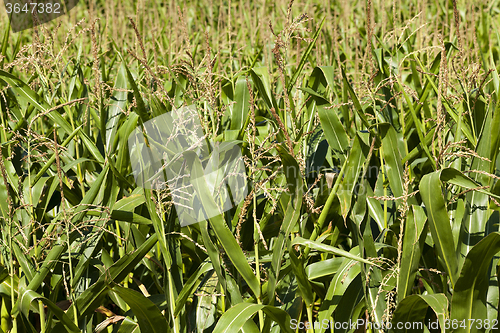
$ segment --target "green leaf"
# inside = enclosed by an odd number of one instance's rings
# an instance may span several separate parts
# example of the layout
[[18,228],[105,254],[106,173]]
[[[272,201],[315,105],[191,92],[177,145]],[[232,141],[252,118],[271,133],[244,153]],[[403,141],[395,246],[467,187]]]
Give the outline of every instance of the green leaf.
[[318,105],[317,107],[320,120],[325,136],[331,148],[338,154],[345,157],[348,147],[349,143],[349,139],[339,118],[335,109],[333,108],[327,108],[323,105]]
[[345,221],[351,208],[351,204],[353,197],[360,175],[364,163],[368,154],[368,147],[363,144],[358,135],[356,135],[353,141],[352,148],[351,148],[343,178],[338,191],[338,196],[341,208],[341,213]]
[[353,260],[367,264],[371,265],[375,265],[374,263],[367,260],[344,250],[331,246],[315,241],[310,240],[300,237],[296,237],[290,245],[297,245],[307,246],[313,249],[323,252],[327,252]]
[[306,275],[307,274],[307,279],[311,280],[334,274],[336,273],[344,260],[342,257],[335,257],[337,258],[328,259],[316,262],[309,265],[305,268]]
[[24,274],[26,275],[28,282],[29,282],[33,279],[34,275],[34,268],[32,264],[25,254],[21,249],[18,244],[14,241],[13,240],[12,245],[14,254],[22,269]]
[[371,127],[371,124],[369,123],[362,106],[357,96],[348,80],[344,70],[344,68],[342,68],[342,73],[344,89],[348,91],[349,94],[354,105],[355,110],[360,118],[362,122],[365,126],[370,132],[373,136],[377,136],[376,135]]
[[283,164],[285,177],[286,177],[288,190],[292,197],[292,201],[296,200],[296,198],[301,196],[302,192],[302,188],[303,184],[301,172],[297,162],[288,152],[284,145],[276,146],[276,148]]
[[130,307],[137,319],[141,332],[163,333],[169,331],[169,327],[166,320],[161,313],[157,306],[150,300],[137,291],[119,286],[115,286],[111,289],[124,300]]
[[409,295],[413,286],[419,266],[420,259],[423,249],[425,240],[426,232],[424,232],[426,223],[426,217],[422,207],[414,205],[411,208],[408,212],[404,227],[403,248],[401,260],[400,272],[398,278],[398,288],[397,292],[398,302],[402,301],[407,295]]
[[304,300],[306,306],[311,307],[314,301],[314,297],[311,284],[308,279],[304,269],[303,257],[302,259],[297,258],[296,254],[295,254],[293,249],[289,250],[289,254],[293,271],[298,283],[300,294]]
[[[488,233],[486,226],[492,211],[488,209],[489,199],[487,193],[489,192],[484,191],[473,191],[466,194],[466,207],[464,219],[462,220],[460,262],[462,261],[473,246]],[[488,157],[490,153],[491,139],[490,132],[498,131],[498,128],[491,128],[491,114],[488,113],[483,131],[480,133],[476,150],[477,155],[484,157]],[[471,170],[476,170],[486,173],[490,171],[490,162],[480,158],[474,157],[472,161]],[[478,187],[482,185],[493,185],[493,180],[490,176],[479,173],[473,173],[473,178]]]
[[[151,225],[152,221],[151,220],[144,217],[135,213],[129,211],[117,210],[116,209],[111,212],[111,219],[121,221],[138,224],[145,225]],[[95,215],[90,212],[89,211],[89,215],[100,216],[100,214],[95,214]]]
[[[26,288],[26,290],[37,290],[40,286],[45,278],[52,270],[56,265],[64,252],[66,251],[67,247],[67,242],[65,242],[64,245],[57,245],[52,248],[46,257],[40,268],[29,284]],[[18,313],[18,307],[16,306],[12,311],[12,316],[16,316]],[[18,302],[19,300],[15,301]]]
[[400,82],[399,83],[399,89],[402,93],[405,99],[407,105],[410,110],[411,115],[414,122],[415,128],[419,138],[421,147],[422,147],[430,161],[432,165],[434,170],[436,170],[436,163],[428,148],[424,143],[425,142],[423,132],[424,134],[425,130],[422,124],[418,118],[417,117],[415,110],[411,101],[405,90],[402,86]]
[[193,292],[197,287],[201,281],[198,279],[204,274],[213,268],[212,264],[208,262],[204,262],[195,272],[195,273],[190,276],[188,280],[184,285],[176,300],[176,303],[174,311],[174,316],[178,316],[179,313],[183,308],[188,298]]
[[[33,187],[45,173],[50,167],[54,162],[56,158],[55,152],[43,166],[42,168],[32,180],[31,183],[31,187]],[[61,145],[62,147],[66,147],[74,137],[80,130],[83,125],[81,125],[75,129],[63,142]]]
[[147,122],[150,118],[145,105],[144,101],[137,85],[131,73],[125,63],[124,64],[127,75],[128,83],[132,89],[136,101],[137,107],[138,108],[134,108],[134,110],[139,116],[143,123]]
[[453,292],[451,310],[451,319],[460,321],[465,319],[468,324],[469,319],[474,319],[478,322],[471,325],[466,325],[466,328],[460,328],[454,332],[484,332],[484,325],[479,325],[479,320],[483,320],[487,318],[486,303],[486,298],[489,282],[489,276],[488,271],[490,268],[492,259],[500,250],[500,233],[494,232],[487,236],[473,247],[468,253]]
[[128,74],[124,64],[122,64],[119,69],[114,86],[115,91],[111,99],[111,104],[107,111],[107,122],[106,127],[105,142],[108,153],[112,153],[114,144],[114,139],[116,134],[118,121],[121,114],[125,111],[125,107],[127,103],[127,89],[129,88],[127,78]]
[[10,22],[10,18],[8,21],[7,27],[6,25],[5,30],[2,42],[1,53],[2,56],[5,57],[0,60],[0,67],[3,67],[3,64],[6,58],[8,59],[7,56],[7,47],[10,43],[9,42],[10,31],[11,27]]
[[244,126],[248,115],[249,107],[249,92],[246,79],[241,78],[236,81],[235,86],[235,93],[234,98],[236,102],[231,109],[230,122],[230,130],[241,130]]
[[325,22],[326,16],[325,16],[322,20],[318,28],[313,36],[311,41],[308,47],[304,53],[302,55],[299,64],[297,68],[294,72],[287,86],[287,93],[290,94],[294,85],[296,81],[300,75],[304,66],[308,60],[308,58],[320,34],[322,28]]
[[99,306],[108,290],[108,285],[112,283],[120,283],[135,267],[144,257],[157,242],[157,235],[155,234],[148,239],[135,251],[122,257],[105,272],[101,275],[97,281],[80,295],[67,311],[67,312],[72,318],[74,314],[72,307],[76,305],[80,316],[84,316],[89,314]]
[[[103,167],[103,169],[97,178],[92,185],[90,189],[86,194],[81,202],[81,205],[75,209],[72,221],[75,223],[75,221],[81,221],[88,210],[88,205],[94,204],[95,199],[102,188],[101,184],[105,183],[105,180],[108,174],[109,164]],[[76,235],[75,231],[72,235]]]
[[78,333],[82,331],[75,324],[67,314],[55,304],[53,302],[32,290],[21,288],[20,291],[19,311],[23,313],[26,318],[28,318],[31,303],[36,300],[39,300],[48,307],[61,322],[65,329],[69,332],[73,332]]
[[441,186],[440,179],[442,170],[425,175],[422,179],[419,186],[422,199],[425,205],[426,209],[433,241],[436,247],[438,256],[438,260],[444,268],[450,279],[452,286],[454,286],[457,279],[458,271],[458,259],[455,251],[456,245],[453,240],[449,217],[443,196]]
[[[285,172],[285,176],[291,196],[286,207],[285,215],[281,224],[279,234],[274,245],[271,266],[268,272],[269,279],[267,291],[268,295],[274,295],[276,286],[281,268],[282,259],[285,248],[285,242],[288,238],[292,229],[295,225],[300,217],[302,204],[303,183],[300,173],[300,168],[295,160],[283,147],[277,146],[278,152],[282,161]],[[274,305],[275,297],[269,297],[269,305]]]
[[238,332],[249,319],[261,310],[277,323],[278,323],[282,330],[281,332],[293,333],[293,332],[290,326],[291,319],[288,313],[276,307],[268,305],[245,303],[239,303],[225,312],[219,320],[213,332],[214,333],[229,333]]
[[[379,131],[382,135],[382,155],[383,153],[385,171],[392,191],[395,197],[401,197],[403,194],[403,182],[404,184],[403,168],[401,161],[403,157],[398,147],[398,140],[396,130],[389,124],[385,123],[379,125]],[[401,202],[400,198],[397,202]]]
[[[209,222],[231,261],[257,297],[260,297],[260,283],[257,279],[235,238],[221,215],[219,215],[209,218]],[[187,164],[191,166],[190,173],[193,185],[206,211],[218,211],[218,208],[212,196],[204,176],[203,168],[197,155],[193,151],[189,151],[184,154],[187,160]]]
[[[28,85],[18,78],[7,72],[0,70],[0,79],[8,83],[14,91],[20,95],[26,103],[29,103],[36,107],[40,112],[46,112],[50,110],[51,106],[40,96],[31,89]],[[68,133],[72,133],[72,129],[68,122],[59,114],[57,110],[50,111],[46,115],[53,121],[59,125],[62,129]]]
[[330,102],[323,96],[317,92],[312,89],[306,87],[304,88],[300,87],[298,89],[309,94],[310,95],[317,98],[316,99],[317,103],[320,103],[320,105],[326,104]]
[[[341,297],[349,286],[360,273],[360,266],[357,261],[344,259],[343,263],[330,283],[325,297],[320,307],[318,315],[318,321],[322,323],[325,320],[329,321],[340,302]],[[359,254],[359,248],[357,247],[351,250],[351,255],[356,256],[355,253]],[[324,333],[326,329],[322,325],[318,333]]]
[[[491,144],[490,145],[489,157],[492,162],[490,166],[489,173],[494,173],[495,169],[496,161],[498,154],[500,150],[500,131],[496,130],[491,130],[489,135]],[[496,129],[500,128],[500,104],[498,101],[496,108],[493,114],[492,122],[490,126],[491,129]],[[496,74],[496,69],[495,72]]]
[[[445,333],[445,321],[448,311],[448,298],[443,294],[430,294],[426,295],[412,295],[405,298],[399,303],[393,315],[392,323],[394,328],[400,326],[404,328],[397,331],[398,332],[424,332],[424,322],[427,312],[429,306],[433,309],[437,316],[441,327],[441,332]],[[409,329],[404,327],[408,325]]]
[[252,79],[260,94],[269,110],[274,107],[277,113],[279,109],[276,102],[275,98],[271,91],[271,81],[267,67],[259,67],[257,68],[252,68],[250,72]]
[[201,295],[196,296],[197,301],[196,308],[196,329],[200,332],[212,326],[215,321],[216,306],[217,300],[216,294],[217,282],[217,277],[212,275],[207,279],[203,283],[198,290],[198,294]]

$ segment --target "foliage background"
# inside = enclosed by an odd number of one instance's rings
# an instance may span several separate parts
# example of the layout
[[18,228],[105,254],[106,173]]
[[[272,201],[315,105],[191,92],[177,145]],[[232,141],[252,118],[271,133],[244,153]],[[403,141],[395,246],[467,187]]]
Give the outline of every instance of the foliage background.
[[[1,246],[0,279],[1,332],[238,332],[293,332],[292,321],[340,323],[361,318],[378,323],[405,323],[421,321],[428,325],[411,331],[495,331],[499,305],[498,254],[500,249],[497,157],[500,143],[498,106],[499,12],[497,1],[344,1],[248,2],[227,0],[206,2],[112,1],[82,2],[67,15],[48,24],[18,33],[11,33],[5,11],[1,20],[0,93],[1,119],[0,198]],[[128,154],[127,135],[148,120],[176,108],[195,104],[208,139],[221,142],[239,139],[247,170],[249,194],[245,201],[228,212],[206,222],[181,228],[168,190],[152,191],[136,187]],[[385,329],[347,328],[335,332],[389,331]],[[317,332],[334,331],[323,326],[308,329]],[[439,327],[429,325],[438,319]]]

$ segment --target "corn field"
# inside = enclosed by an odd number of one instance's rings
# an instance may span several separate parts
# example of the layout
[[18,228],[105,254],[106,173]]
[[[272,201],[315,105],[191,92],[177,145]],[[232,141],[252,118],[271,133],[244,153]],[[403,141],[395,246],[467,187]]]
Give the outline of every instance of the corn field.
[[[347,1],[301,0],[255,1],[220,0],[216,1],[99,0],[78,2],[66,15],[15,33],[4,6],[0,10],[0,332],[204,333],[261,332],[500,332],[500,277],[500,178],[498,154],[500,150],[500,5],[497,0]],[[190,114],[195,126],[176,127],[178,118]],[[167,138],[161,135],[181,127],[185,132]],[[228,171],[231,164],[244,172]],[[167,176],[176,167],[175,177]]]

